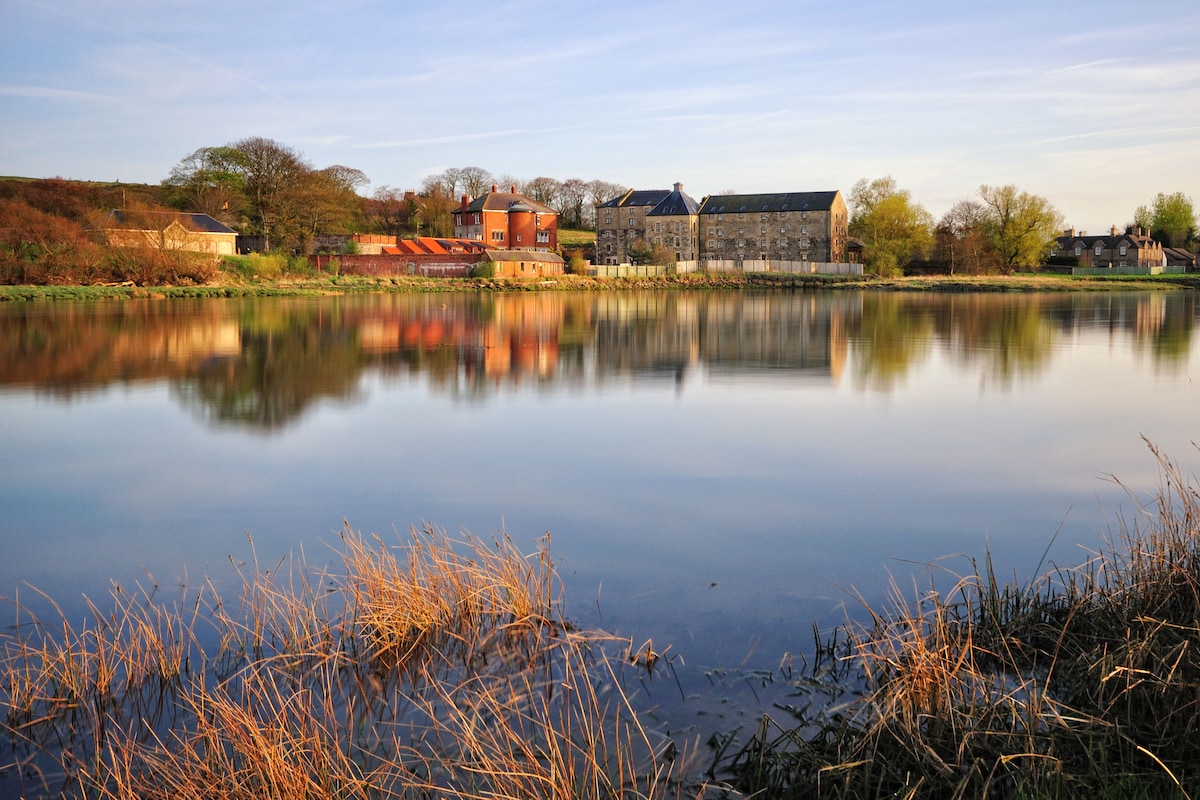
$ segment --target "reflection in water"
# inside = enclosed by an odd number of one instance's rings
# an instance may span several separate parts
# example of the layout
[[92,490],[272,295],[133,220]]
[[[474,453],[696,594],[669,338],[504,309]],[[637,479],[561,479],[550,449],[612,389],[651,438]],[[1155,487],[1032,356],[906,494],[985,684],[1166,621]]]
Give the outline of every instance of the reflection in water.
[[728,377],[769,372],[840,383],[847,369],[855,387],[891,392],[935,352],[945,352],[959,365],[977,365],[1000,387],[1044,369],[1056,344],[1088,330],[1128,333],[1137,349],[1166,371],[1186,362],[1198,318],[1195,293],[1007,295],[995,294],[934,295],[833,293],[595,293],[462,294],[230,300],[130,301],[87,304],[10,304],[0,309],[0,386],[29,387],[62,399],[117,383],[168,380],[177,399],[211,422],[272,430],[290,424],[321,399],[354,402],[364,373],[421,377],[439,394],[481,401],[512,387],[600,386],[623,380],[669,380],[681,384],[692,371]]

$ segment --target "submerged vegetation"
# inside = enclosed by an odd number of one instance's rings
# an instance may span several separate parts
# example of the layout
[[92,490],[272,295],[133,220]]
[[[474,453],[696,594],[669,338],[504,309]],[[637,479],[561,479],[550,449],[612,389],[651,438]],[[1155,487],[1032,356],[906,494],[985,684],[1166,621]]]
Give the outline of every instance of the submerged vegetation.
[[1200,488],[1152,446],[1162,479],[1154,498],[1120,521],[1108,544],[1080,567],[1053,569],[1029,582],[1000,582],[986,559],[942,593],[933,585],[911,597],[896,588],[888,608],[872,608],[817,642],[816,657],[797,675],[786,660],[771,679],[786,691],[753,731],[714,734],[707,753],[646,724],[639,678],[674,667],[652,647],[576,629],[561,615],[562,597],[546,543],[526,556],[507,538],[453,540],[427,527],[394,545],[344,529],[341,575],[311,571],[301,561],[245,568],[240,603],[228,606],[210,586],[163,603],[153,590],[113,588],[110,607],[91,605],[88,623],[76,627],[65,616],[40,620],[18,603],[15,625],[0,634],[1,782],[26,796],[131,797],[776,798],[941,798],[1200,798]]

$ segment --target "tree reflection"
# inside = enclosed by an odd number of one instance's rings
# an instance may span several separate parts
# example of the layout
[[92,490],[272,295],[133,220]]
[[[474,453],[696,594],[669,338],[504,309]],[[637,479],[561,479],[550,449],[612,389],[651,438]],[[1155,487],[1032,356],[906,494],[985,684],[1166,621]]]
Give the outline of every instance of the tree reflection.
[[1002,387],[1047,370],[1056,348],[1082,336],[1103,337],[1149,356],[1160,369],[1185,368],[1197,325],[1197,297],[1191,292],[1015,295],[974,293],[956,295],[831,292],[646,292],[367,295],[352,297],[148,301],[0,305],[0,387],[41,392],[65,400],[115,384],[166,383],[179,403],[213,425],[235,425],[273,431],[296,422],[320,402],[353,403],[364,399],[363,378],[372,373],[392,380],[419,379],[447,401],[487,402],[504,391],[586,389],[620,381],[665,384],[681,391],[689,375],[741,381],[763,374],[836,385],[847,368],[856,386],[891,393],[938,353],[945,353],[956,369],[977,368],[991,386]]

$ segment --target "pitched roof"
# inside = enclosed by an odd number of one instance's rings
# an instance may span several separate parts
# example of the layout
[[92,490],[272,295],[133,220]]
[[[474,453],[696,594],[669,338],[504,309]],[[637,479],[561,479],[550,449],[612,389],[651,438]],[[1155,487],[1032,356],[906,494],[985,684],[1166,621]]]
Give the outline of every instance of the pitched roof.
[[191,212],[157,211],[134,211],[112,210],[108,216],[111,226],[120,229],[147,230],[146,225],[153,224],[157,227],[166,228],[173,221],[177,221],[186,228],[195,232],[229,234],[236,232],[207,214]]
[[[465,208],[455,209],[457,211],[470,213],[484,211],[531,211],[542,214],[557,214],[556,210],[518,193],[493,191],[485,194],[471,201]],[[511,207],[515,205],[519,206],[515,210]],[[519,207],[524,204],[525,208]]]
[[831,209],[839,191],[831,191],[716,195],[708,197],[701,206],[698,213],[703,214],[719,213],[803,211],[826,211]]
[[630,189],[623,194],[599,205],[597,208],[655,207],[671,194],[671,190],[636,190]]
[[649,212],[646,216],[680,216],[697,214],[699,209],[699,203],[683,191],[681,184],[676,184],[676,188],[672,191]]
[[390,255],[425,254],[478,253],[487,250],[488,246],[479,240],[433,237],[419,237],[415,239],[399,239],[394,246],[383,246],[382,253]]

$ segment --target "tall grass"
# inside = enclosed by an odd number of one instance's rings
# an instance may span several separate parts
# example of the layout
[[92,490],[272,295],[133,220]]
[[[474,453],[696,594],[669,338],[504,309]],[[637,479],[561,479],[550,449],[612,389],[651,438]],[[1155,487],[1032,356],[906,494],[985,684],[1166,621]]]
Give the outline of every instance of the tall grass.
[[640,725],[618,669],[604,654],[607,637],[575,631],[561,616],[561,596],[547,545],[526,557],[508,537],[451,539],[427,526],[394,546],[346,527],[340,539],[344,570],[335,576],[287,559],[265,568],[256,561],[242,570],[241,598],[229,606],[208,586],[170,602],[158,601],[154,592],[113,590],[110,607],[91,605],[87,624],[75,628],[61,612],[52,623],[35,619],[18,605],[17,623],[3,638],[6,778],[22,794],[106,798],[320,797],[595,798],[679,796],[684,760],[668,742]]
[[940,797],[951,798],[1200,797],[1200,493],[1172,462],[1151,446],[1162,476],[1158,494],[1131,517],[1122,517],[1107,545],[1076,569],[1057,568],[1028,583],[1000,583],[986,559],[942,594],[933,587],[910,594],[894,587],[886,608],[867,608],[867,623],[847,623],[835,645],[840,685],[855,681],[861,694],[852,701],[804,718],[798,727],[786,728],[767,719],[727,764],[745,790],[772,797]]

